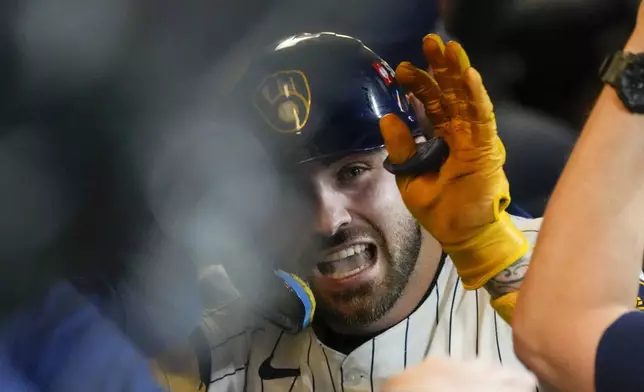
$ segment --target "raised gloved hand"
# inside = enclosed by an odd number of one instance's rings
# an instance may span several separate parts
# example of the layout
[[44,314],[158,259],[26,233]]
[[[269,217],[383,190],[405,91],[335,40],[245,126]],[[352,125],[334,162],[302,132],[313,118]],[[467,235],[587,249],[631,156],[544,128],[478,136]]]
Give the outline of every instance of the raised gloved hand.
[[[401,63],[396,70],[396,79],[423,104],[427,116],[433,126],[434,136],[444,138],[450,149],[449,155],[438,173],[426,173],[417,176],[397,175],[397,183],[406,206],[424,228],[436,238],[453,261],[465,287],[470,290],[479,288],[525,254],[530,246],[527,239],[513,223],[505,210],[510,202],[509,185],[503,169],[506,155],[504,147],[498,136],[493,107],[479,74],[470,64],[466,53],[458,43],[450,42],[445,46],[438,35],[430,34],[423,40],[423,50],[433,76],[409,63]],[[380,125],[392,165],[403,163],[416,153],[416,144],[405,124],[395,114],[382,117]]]

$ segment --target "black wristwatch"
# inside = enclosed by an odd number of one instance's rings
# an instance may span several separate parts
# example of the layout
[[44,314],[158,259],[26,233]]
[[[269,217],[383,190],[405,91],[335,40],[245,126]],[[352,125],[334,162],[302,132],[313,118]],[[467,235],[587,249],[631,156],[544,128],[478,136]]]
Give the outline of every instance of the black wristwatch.
[[606,83],[614,87],[620,99],[628,110],[634,113],[644,114],[644,53],[636,54],[619,51],[606,58],[600,69],[600,75],[602,82]]

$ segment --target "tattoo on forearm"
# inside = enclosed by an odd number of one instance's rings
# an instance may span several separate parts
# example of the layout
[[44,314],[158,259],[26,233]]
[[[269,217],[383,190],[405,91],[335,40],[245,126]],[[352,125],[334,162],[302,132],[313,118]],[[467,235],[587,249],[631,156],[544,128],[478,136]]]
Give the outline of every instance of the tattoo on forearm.
[[485,284],[485,288],[493,298],[497,298],[512,292],[518,291],[523,281],[529,265],[529,259],[525,257],[522,257],[514,263],[493,278]]

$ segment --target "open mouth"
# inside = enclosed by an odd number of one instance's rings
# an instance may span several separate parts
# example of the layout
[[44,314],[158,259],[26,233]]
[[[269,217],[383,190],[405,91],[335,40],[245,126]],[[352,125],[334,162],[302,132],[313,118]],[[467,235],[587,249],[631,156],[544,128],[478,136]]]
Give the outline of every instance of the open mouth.
[[336,279],[345,279],[359,273],[373,265],[375,262],[377,249],[375,245],[366,243],[353,244],[341,249],[328,254],[316,266],[316,272],[327,278]]

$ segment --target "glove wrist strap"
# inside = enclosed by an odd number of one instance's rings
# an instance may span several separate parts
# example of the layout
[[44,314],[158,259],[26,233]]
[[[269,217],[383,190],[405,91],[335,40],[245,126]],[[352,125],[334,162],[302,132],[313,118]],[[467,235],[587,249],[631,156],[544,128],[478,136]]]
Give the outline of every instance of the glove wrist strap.
[[443,249],[451,258],[466,289],[471,290],[478,289],[490,280],[526,254],[529,249],[529,242],[523,233],[515,226],[507,212],[501,212],[498,220],[491,224],[475,237],[465,242],[455,245],[443,245]]
[[491,300],[491,305],[495,310],[507,323],[511,325],[512,317],[519,292],[515,291],[507,294],[495,299]]

